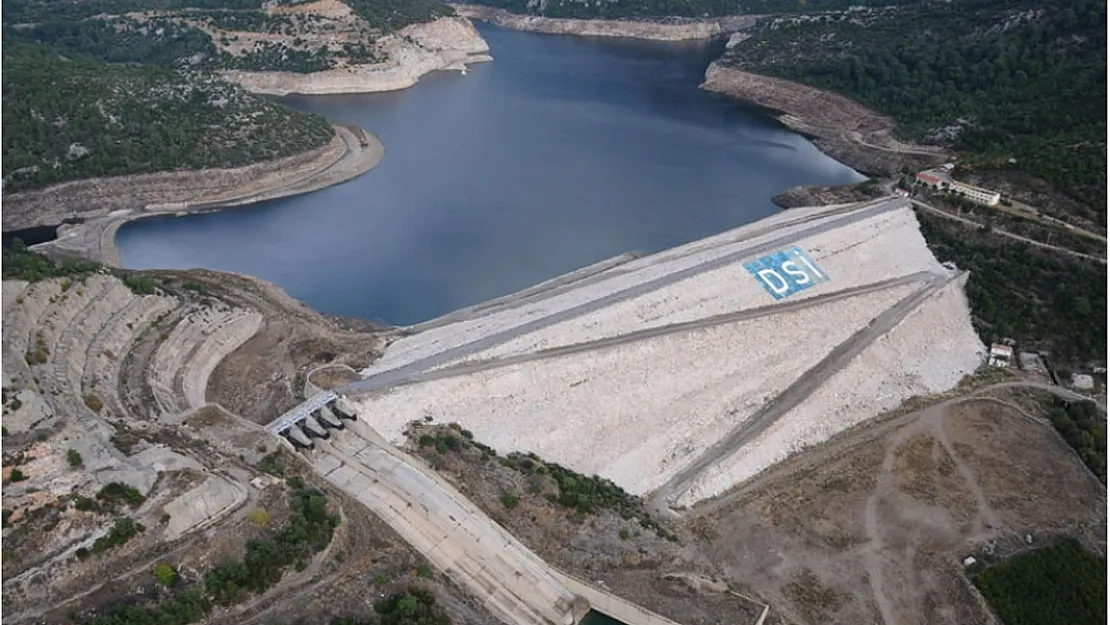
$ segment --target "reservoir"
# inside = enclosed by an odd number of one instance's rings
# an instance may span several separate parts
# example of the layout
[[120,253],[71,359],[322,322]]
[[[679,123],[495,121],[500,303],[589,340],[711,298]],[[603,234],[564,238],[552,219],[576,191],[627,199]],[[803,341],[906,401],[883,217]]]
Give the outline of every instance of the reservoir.
[[127,268],[206,268],[250,274],[271,281],[321,312],[407,325],[527,287],[543,280],[628,251],[654,252],[757,220],[778,211],[770,198],[791,186],[863,181],[862,175],[820,153],[809,141],[754,110],[697,88],[709,63],[723,52],[722,43],[665,43],[566,37],[511,31],[477,23],[495,61],[471,66],[465,76],[453,72],[428,75],[410,89],[392,93],[284,98],[285,104],[369,129],[383,141],[386,154],[377,168],[359,178],[318,192],[219,213],[130,223],[117,234],[122,263]]

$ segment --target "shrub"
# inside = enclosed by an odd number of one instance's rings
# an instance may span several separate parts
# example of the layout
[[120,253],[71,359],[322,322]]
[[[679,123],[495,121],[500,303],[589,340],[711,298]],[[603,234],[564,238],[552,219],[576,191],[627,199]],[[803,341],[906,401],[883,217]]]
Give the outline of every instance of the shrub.
[[261,527],[265,527],[269,525],[269,513],[263,508],[254,508],[248,515],[248,519],[254,524]]
[[97,494],[97,499],[103,500],[112,503],[122,500],[132,507],[136,507],[140,505],[145,501],[145,497],[136,489],[128,485],[117,482],[112,482],[103,487]]
[[436,603],[435,595],[429,590],[415,585],[410,585],[405,593],[399,593],[375,603],[374,609],[380,616],[380,625],[450,625],[451,621],[444,608]]
[[96,504],[93,499],[83,496],[78,495],[75,499],[74,506],[78,511],[94,511],[96,508]]
[[179,578],[177,573],[171,565],[167,563],[159,563],[154,566],[152,572],[157,581],[166,587],[169,587],[176,583]]
[[1107,618],[1106,605],[1106,559],[1084,549],[1076,540],[1068,538],[1055,545],[1016,557],[986,570],[974,577],[973,581],[1006,625],[1025,625],[1065,623],[1105,623]]
[[501,496],[501,502],[505,508],[510,510],[514,509],[519,506],[519,497],[510,493],[506,493]]
[[622,528],[619,533],[619,536],[621,540],[628,540],[630,537],[630,531],[626,528]]
[[10,475],[10,481],[13,483],[23,481],[27,479],[26,475],[19,469],[13,469]]
[[6,528],[10,526],[9,520],[13,512],[12,510],[8,509],[3,509],[1,518],[2,518],[2,527]]
[[80,453],[74,449],[70,448],[67,452],[67,461],[71,467],[77,467],[83,465],[83,459]]
[[94,412],[98,413],[103,409],[103,404],[99,397],[94,394],[89,394],[84,397],[84,402],[87,407]]
[[284,476],[284,468],[279,451],[276,451],[263,457],[259,463],[258,467],[260,471],[278,477]]
[[134,522],[131,518],[125,517],[117,519],[107,535],[99,538],[94,541],[92,551],[99,554],[113,547],[124,544],[139,533],[146,530],[142,524]]

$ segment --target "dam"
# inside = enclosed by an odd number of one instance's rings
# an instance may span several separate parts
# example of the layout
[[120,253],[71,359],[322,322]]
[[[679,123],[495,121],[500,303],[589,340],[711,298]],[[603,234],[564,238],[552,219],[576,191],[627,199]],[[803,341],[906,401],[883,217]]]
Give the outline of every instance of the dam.
[[899,405],[908,397],[946,391],[982,364],[985,349],[973,329],[963,288],[967,275],[941,265],[927,248],[911,205],[896,197],[866,203],[797,209],[657,254],[625,259],[458,313],[397,341],[354,382],[335,390],[376,430],[393,443],[402,443],[407,424],[430,417],[439,423],[457,422],[500,451],[532,452],[584,474],[606,477],[632,494],[655,498],[660,507],[681,508],[721,493],[800,450]]
[[[863,203],[798,209],[657,254],[622,256],[411,328],[355,381],[315,396],[271,422],[267,428],[305,450],[305,458],[321,476],[375,512],[442,571],[475,594],[503,622],[569,625],[613,619],[633,625],[677,625],[671,621],[553,568],[489,518],[434,470],[400,449],[407,426],[414,421],[457,423],[502,452],[532,452],[584,474],[601,476],[646,499],[654,513],[676,515],[690,505],[721,494],[798,451],[893,408],[910,396],[945,391],[982,364],[985,350],[972,327],[963,285],[968,275],[938,263],[924,243],[912,206],[899,197]],[[756,622],[762,624],[770,609],[765,605]]]

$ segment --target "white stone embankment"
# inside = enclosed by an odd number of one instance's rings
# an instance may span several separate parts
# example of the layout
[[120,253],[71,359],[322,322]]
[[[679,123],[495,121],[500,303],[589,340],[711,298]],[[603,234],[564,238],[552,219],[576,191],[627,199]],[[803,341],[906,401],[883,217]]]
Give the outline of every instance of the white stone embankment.
[[[552,314],[751,246],[771,241],[836,218],[827,214],[829,209],[800,209],[780,213],[766,219],[686,245],[624,263],[608,278],[543,300],[438,327],[395,341],[380,359],[363,371],[364,376],[385,371],[520,325],[532,319]],[[530,333],[471,357],[477,359],[513,354],[611,336],[629,331],[685,321],[771,304],[775,302],[739,263],[733,263],[537,332]],[[792,243],[807,249],[831,277],[830,281],[790,297],[792,302],[897,276],[939,268],[922,237],[912,210],[884,213],[844,229]]]
[[946,285],[890,332],[880,338],[797,407],[748,444],[702,476],[691,489],[677,500],[677,504],[688,506],[706,498],[718,495],[805,448],[819,444],[875,415],[895,409],[908,398],[939,393],[951,388],[982,364],[983,347],[968,319],[971,313],[963,288],[966,277]]
[[515,14],[502,9],[478,5],[452,3],[456,11],[461,16],[488,22],[503,27],[518,30],[551,34],[582,36],[629,38],[664,41],[703,40],[751,28],[758,18],[754,16],[729,16],[717,18],[692,19],[688,18],[661,18],[654,20],[620,19],[616,20],[590,19],[567,19]]
[[158,173],[83,180],[59,184],[42,190],[4,196],[4,230],[56,224],[74,217],[83,219],[83,223],[59,226],[57,239],[35,248],[99,261],[116,267],[121,262],[114,241],[117,230],[125,223],[139,219],[207,212],[305,193],[343,182],[367,172],[379,163],[385,148],[374,135],[360,128],[337,125],[335,138],[324,147],[297,155],[240,168]]
[[408,422],[430,416],[441,422],[457,421],[494,449],[529,451],[585,474],[605,475],[633,494],[646,495],[711,443],[725,435],[735,423],[775,397],[830,350],[913,289],[902,287],[781,316],[678,333],[620,346],[490,370],[464,376],[399,387],[378,398],[359,414],[369,414],[375,428],[398,443]]
[[[645,495],[675,481],[680,504],[715,495],[800,449],[890,409],[913,395],[944,391],[980,364],[984,349],[972,327],[961,283],[930,254],[910,206],[890,200],[862,207],[830,207],[793,211],[680,248],[627,262],[565,292],[441,326],[397,341],[363,374],[388,376],[398,368],[424,367],[434,376],[405,384],[352,399],[372,425],[395,442],[411,420],[456,421],[501,452],[533,452],[583,473],[608,477],[632,493]],[[829,279],[776,302],[743,263],[798,245]],[[649,336],[547,355],[537,351],[618,336],[680,322],[695,325]],[[699,323],[715,315],[755,311],[743,321]],[[471,361],[460,370],[449,370],[461,361]],[[499,363],[505,357],[526,358]]]
[[222,76],[256,93],[283,95],[294,93],[312,95],[379,92],[405,89],[415,84],[422,75],[441,70],[463,71],[467,64],[491,60],[488,45],[469,21],[460,17],[444,17],[431,22],[410,25],[378,41],[389,60],[371,65],[357,65],[313,73],[224,71]]

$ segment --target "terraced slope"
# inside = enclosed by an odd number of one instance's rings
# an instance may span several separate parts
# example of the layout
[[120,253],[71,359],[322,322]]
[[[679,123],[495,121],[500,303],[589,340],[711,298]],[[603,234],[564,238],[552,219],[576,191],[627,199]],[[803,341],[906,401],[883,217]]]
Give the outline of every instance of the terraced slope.
[[[116,275],[106,270],[80,270],[69,276],[29,281],[9,279],[3,281],[3,403],[4,515],[3,606],[6,623],[36,620],[105,587],[107,570],[150,576],[143,559],[198,541],[200,531],[213,525],[242,522],[247,503],[281,495],[248,487],[261,457],[279,447],[258,426],[209,402],[219,402],[235,409],[259,397],[242,389],[264,388],[269,395],[251,408],[265,414],[293,401],[298,391],[297,365],[283,366],[292,356],[342,360],[352,351],[373,349],[380,339],[365,330],[343,331],[267,285],[246,278],[202,272]],[[117,546],[93,547],[124,516],[146,528]],[[238,366],[238,362],[258,360],[259,349],[270,350],[263,369]],[[99,494],[112,483],[126,498],[115,503]]]

